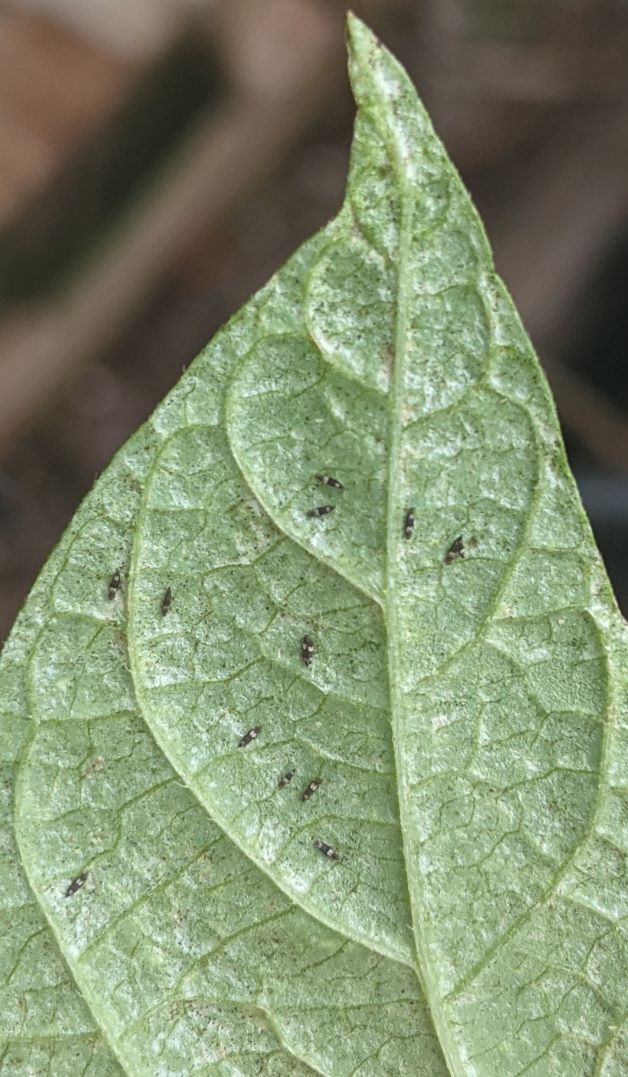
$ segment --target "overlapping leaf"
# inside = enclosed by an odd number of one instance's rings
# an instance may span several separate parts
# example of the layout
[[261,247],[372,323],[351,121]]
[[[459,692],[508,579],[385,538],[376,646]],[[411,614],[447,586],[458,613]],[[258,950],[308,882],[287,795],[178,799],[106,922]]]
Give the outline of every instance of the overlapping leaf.
[[[624,632],[564,460],[555,415],[533,354],[493,268],[482,228],[404,73],[361,24],[352,20],[352,80],[359,109],[346,203],[336,221],[306,246],[215,340],[100,481],[45,570],[3,656],[6,869],[0,1072],[102,1075],[196,1073],[455,1074],[620,1075],[626,1068],[626,670]],[[108,581],[118,569],[122,589],[109,599]],[[303,638],[313,643],[311,662],[303,662]],[[14,799],[16,846],[9,826]]]

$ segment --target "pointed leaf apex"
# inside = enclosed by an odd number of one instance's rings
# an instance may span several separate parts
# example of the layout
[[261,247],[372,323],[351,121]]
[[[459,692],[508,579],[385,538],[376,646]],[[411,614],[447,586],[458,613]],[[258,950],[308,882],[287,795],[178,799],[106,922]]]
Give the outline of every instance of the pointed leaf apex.
[[347,18],[347,41],[349,74],[354,98],[359,109],[375,112],[382,117],[388,114],[394,126],[394,117],[390,114],[393,101],[406,96],[411,100],[411,109],[423,118],[421,106],[417,104],[416,92],[407,75],[399,63],[368,26],[350,12]]
[[360,42],[372,41],[375,38],[372,32],[360,18],[351,11],[347,12],[347,36],[350,50],[355,51],[360,47]]
[[348,12],[346,28],[350,69],[355,70],[364,69],[371,59],[375,49],[380,47],[380,43],[374,34],[366,24],[352,12]]

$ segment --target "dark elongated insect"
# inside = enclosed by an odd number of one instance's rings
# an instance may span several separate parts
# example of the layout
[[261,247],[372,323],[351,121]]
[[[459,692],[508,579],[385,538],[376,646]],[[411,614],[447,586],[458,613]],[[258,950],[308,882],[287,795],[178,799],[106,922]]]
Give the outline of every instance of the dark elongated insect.
[[404,519],[403,536],[406,540],[410,539],[412,535],[415,523],[415,509],[410,507],[407,511]]
[[301,795],[301,799],[305,801],[309,800],[314,794],[318,790],[322,783],[322,778],[316,778],[310,782],[306,788]]
[[282,788],[288,785],[291,781],[294,775],[294,771],[288,771],[279,779],[278,784],[278,788]]
[[238,747],[245,747],[257,739],[261,731],[262,726],[256,726],[245,733],[239,741]]
[[312,639],[307,635],[305,635],[302,640],[301,645],[301,655],[304,666],[310,666],[314,655],[314,645]]
[[465,548],[462,536],[459,536],[455,538],[447,552],[444,559],[444,563],[448,565],[457,560],[464,557],[465,553]]
[[121,586],[121,578],[120,573],[117,569],[111,576],[108,587],[108,598],[110,601],[114,599]]
[[338,479],[326,474],[316,474],[315,477],[321,484],[340,490],[344,490],[344,486]]
[[336,861],[341,860],[341,855],[339,851],[328,843],[320,840],[317,840],[313,842],[316,849],[329,859]]
[[88,877],[88,873],[82,873],[72,880],[65,892],[65,897],[68,898],[72,896],[83,887]]
[[172,592],[171,587],[168,587],[165,592],[162,599],[161,606],[161,611],[163,617],[168,614],[171,608],[172,602]]
[[331,505],[322,505],[307,511],[306,516],[309,518],[316,518],[321,517],[330,513],[334,511],[335,506]]

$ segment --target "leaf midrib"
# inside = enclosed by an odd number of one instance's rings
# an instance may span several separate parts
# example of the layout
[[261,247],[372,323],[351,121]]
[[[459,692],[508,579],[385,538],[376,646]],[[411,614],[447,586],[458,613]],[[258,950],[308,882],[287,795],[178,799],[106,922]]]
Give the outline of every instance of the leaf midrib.
[[[395,357],[389,407],[389,443],[387,489],[387,552],[385,572],[384,611],[388,649],[388,664],[391,719],[399,798],[399,814],[406,873],[409,860],[407,839],[405,773],[402,765],[397,684],[400,680],[396,666],[397,608],[398,599],[393,582],[401,523],[398,518],[397,492],[401,476],[400,461],[401,425],[399,420],[403,395],[408,316],[408,298],[405,282],[413,216],[413,203],[406,181],[404,166],[395,142],[394,134],[379,123],[379,116],[375,113],[374,118],[389,150],[401,192],[401,216],[399,236],[397,304],[395,315]],[[427,926],[413,887],[408,880],[419,973],[424,993],[445,1058],[454,1077],[464,1077],[465,1070],[458,1046],[450,1034],[437,987],[424,954],[421,935],[426,936]],[[541,901],[548,900],[572,867],[578,853],[594,833],[601,809],[608,765],[611,737],[610,715],[616,701],[617,689],[610,659],[602,645],[605,658],[607,695],[605,704],[596,801],[586,831],[554,876]],[[482,629],[483,636],[518,562],[533,521],[542,485],[541,450],[535,435],[535,424],[526,408],[537,451],[537,473],[532,504],[528,512],[517,552],[505,568],[504,578],[483,620]],[[489,951],[443,1001],[456,996],[464,984],[485,965],[489,957],[529,918],[531,910],[527,908],[511,927],[494,942]],[[591,614],[598,636],[603,637],[599,623]],[[457,651],[441,668],[446,668],[461,652]]]
[[384,615],[387,644],[391,726],[396,769],[400,827],[418,967],[418,974],[426,1004],[430,1012],[440,1045],[452,1077],[465,1077],[464,1066],[446,1019],[430,964],[426,959],[421,936],[425,937],[426,930],[421,907],[417,900],[407,871],[410,855],[406,804],[408,800],[400,747],[398,691],[399,679],[396,660],[396,643],[398,636],[396,590],[393,585],[393,576],[401,524],[398,518],[397,493],[400,479],[401,411],[404,383],[406,348],[408,332],[408,263],[413,220],[413,201],[406,179],[404,166],[396,145],[394,134],[380,124],[376,113],[374,119],[388,148],[398,183],[401,197],[401,212],[399,232],[397,298],[394,321],[394,357],[393,374],[389,396],[389,428],[387,482],[387,529],[384,601]]

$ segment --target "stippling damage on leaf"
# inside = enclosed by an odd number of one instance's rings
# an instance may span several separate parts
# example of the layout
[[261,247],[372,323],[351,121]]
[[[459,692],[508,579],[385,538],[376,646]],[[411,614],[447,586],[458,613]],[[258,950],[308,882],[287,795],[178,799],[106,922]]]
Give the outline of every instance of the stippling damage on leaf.
[[529,344],[493,267],[482,227],[403,71],[360,22],[350,20],[351,74],[358,114],[346,202],[337,219],[305,246],[217,337],[99,481],[46,566],[5,649],[0,674],[2,733],[3,942],[0,947],[0,1072],[4,1074],[264,1074],[561,1075],[615,1077],[625,1071],[627,738],[625,635],[566,465],[553,407]]

